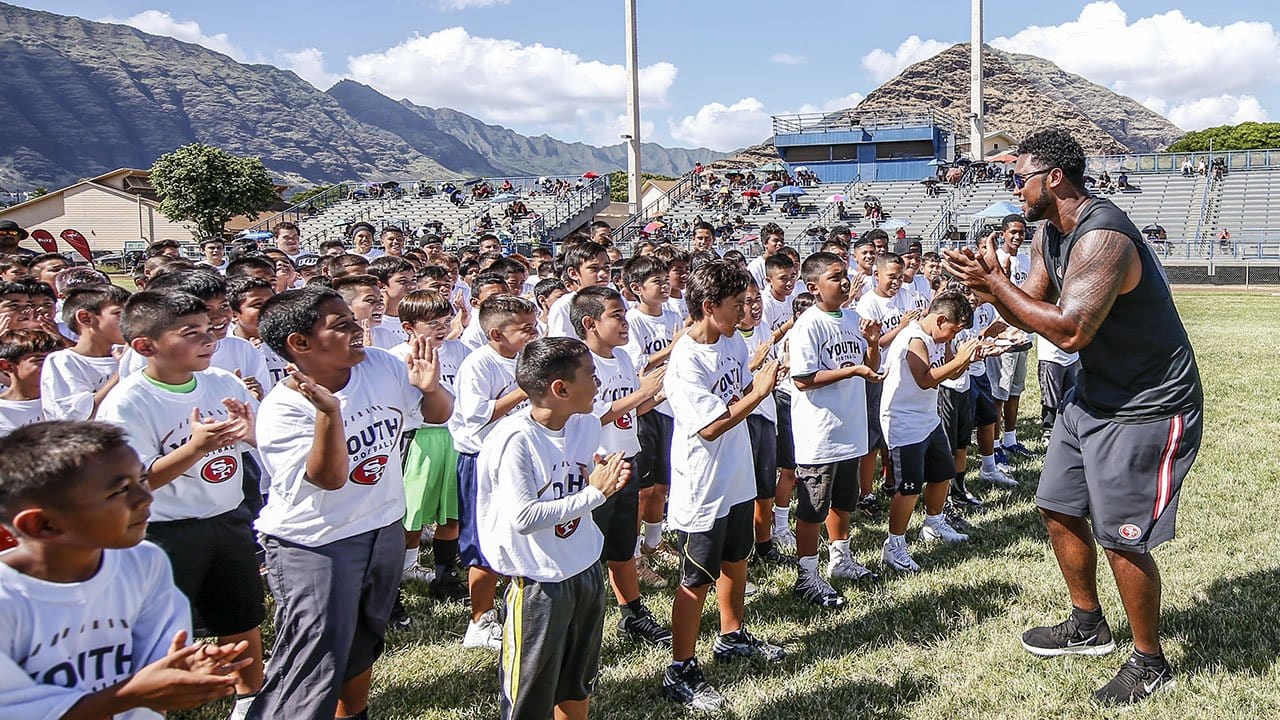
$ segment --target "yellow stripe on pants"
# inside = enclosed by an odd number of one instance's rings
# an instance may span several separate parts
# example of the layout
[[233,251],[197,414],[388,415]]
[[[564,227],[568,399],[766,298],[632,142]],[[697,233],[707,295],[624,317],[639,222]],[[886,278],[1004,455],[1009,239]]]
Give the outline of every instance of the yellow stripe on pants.
[[522,609],[524,590],[524,579],[517,577],[511,579],[506,595],[507,614],[502,641],[502,665],[505,675],[503,689],[509,703],[514,705],[520,687],[520,664],[522,645]]

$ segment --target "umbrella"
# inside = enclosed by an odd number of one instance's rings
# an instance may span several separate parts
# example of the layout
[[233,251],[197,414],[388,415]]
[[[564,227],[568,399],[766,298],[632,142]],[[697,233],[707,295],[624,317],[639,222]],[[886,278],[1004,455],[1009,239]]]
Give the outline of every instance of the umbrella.
[[827,202],[832,204],[836,203],[845,202],[845,196],[839,193],[835,193],[827,198]]
[[861,198],[864,203],[868,203],[879,202],[878,196],[870,195],[865,195]]
[[1007,163],[1016,162],[1017,156],[1010,153],[1003,153],[989,159],[989,162],[996,163]]
[[599,177],[599,174],[593,171],[588,171],[582,175],[583,178],[588,179],[595,179]]
[[518,195],[509,193],[504,193],[495,196],[489,199],[489,202],[493,203],[510,202],[520,199]]
[[880,228],[887,230],[892,230],[909,227],[911,224],[911,220],[904,218],[892,218],[881,224]]
[[939,182],[936,178],[927,178],[920,181],[921,184],[925,184],[927,185],[931,184],[935,184]]
[[795,168],[796,173],[797,172],[807,172],[810,170],[805,166],[802,166]]
[[946,161],[938,158],[934,158],[934,159],[928,162],[927,165],[932,166],[944,166],[948,164]]
[[773,191],[774,197],[796,197],[806,195],[808,194],[806,190],[797,186],[784,186]]
[[1164,232],[1165,230],[1162,226],[1156,223],[1152,223],[1142,228],[1142,233],[1155,233]]
[[742,195],[745,197],[757,197],[762,193],[758,190],[750,189],[743,192]]
[[994,203],[986,208],[973,215],[974,218],[1000,218],[1012,214],[1021,214],[1022,210],[1020,205],[1012,202],[1003,201]]
[[758,171],[763,172],[776,172],[781,171],[785,168],[781,163],[771,162],[757,168]]
[[471,186],[479,184],[484,181],[482,178],[476,177],[477,178],[472,178],[465,181],[464,186]]
[[761,187],[762,192],[769,193],[781,186],[781,183],[776,181],[772,181],[765,184]]
[[643,233],[650,234],[666,226],[665,223],[658,221],[651,221],[644,226]]

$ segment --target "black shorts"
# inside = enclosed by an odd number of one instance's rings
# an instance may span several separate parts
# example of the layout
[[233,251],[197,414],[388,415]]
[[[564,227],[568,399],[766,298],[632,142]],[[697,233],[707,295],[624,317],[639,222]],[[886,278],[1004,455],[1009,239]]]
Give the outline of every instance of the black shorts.
[[973,436],[975,412],[973,395],[969,390],[958,391],[941,385],[938,394],[938,411],[952,451],[966,450]]
[[1093,415],[1070,394],[1061,406],[1050,437],[1036,498],[1038,507],[1075,517],[1090,517],[1094,536],[1103,548],[1143,553],[1174,537],[1176,517],[1182,483],[1197,455],[1202,433],[1202,408],[1197,408],[1168,418],[1144,423],[1122,423]]
[[797,505],[796,520],[816,524],[824,521],[830,509],[849,512],[855,508],[859,495],[859,459],[852,459],[832,463],[817,465],[799,465],[796,470]]
[[[633,559],[636,547],[639,525],[639,488],[637,484],[628,482],[617,492],[606,499],[605,503],[592,511],[593,520],[602,533],[604,539],[601,559],[607,562],[621,562]],[[627,462],[634,462],[634,458],[630,458]]]
[[990,382],[986,374],[970,375],[970,392],[974,399],[974,428],[981,428],[996,423],[998,419],[995,406],[995,400],[991,390]]
[[264,589],[257,556],[257,546],[251,524],[252,516],[249,508],[243,504],[234,510],[209,518],[152,522],[147,529],[146,538],[165,550],[171,562],[175,584],[191,602],[194,627],[198,636],[223,637],[243,633],[258,627],[265,618]]
[[776,467],[781,470],[794,470],[796,466],[791,409],[791,397],[789,393],[777,390],[774,393],[777,418]]
[[882,383],[874,382],[865,383],[866,390],[867,412],[868,448],[870,452],[880,449],[887,449],[887,443],[884,437],[880,416],[881,400],[883,389]]
[[753,456],[753,466],[758,500],[771,499],[775,497],[777,481],[777,469],[776,454],[777,434],[776,425],[763,416],[752,414],[747,417],[747,423]]
[[677,532],[677,546],[681,556],[681,583],[684,587],[697,588],[713,583],[720,577],[721,563],[745,561],[754,546],[754,501],[748,501],[732,506],[726,516],[719,518],[709,530],[695,533]]
[[889,449],[896,491],[900,495],[919,495],[926,484],[931,484],[952,480],[955,476],[954,461],[949,442],[940,422],[925,440],[917,443]]
[[669,486],[671,477],[671,449],[674,427],[672,418],[655,410],[639,415],[637,422],[637,434],[641,448],[636,457],[637,465],[638,489],[650,488],[656,484]]

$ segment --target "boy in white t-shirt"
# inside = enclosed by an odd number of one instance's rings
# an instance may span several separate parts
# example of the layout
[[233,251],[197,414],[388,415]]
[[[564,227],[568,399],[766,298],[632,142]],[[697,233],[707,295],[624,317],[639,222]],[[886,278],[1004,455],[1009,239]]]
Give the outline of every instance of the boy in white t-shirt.
[[[665,368],[661,367],[640,377],[628,354],[620,349],[628,343],[629,330],[625,300],[614,288],[596,285],[576,293],[571,308],[571,323],[590,350],[599,384],[592,413],[601,421],[600,455],[620,453],[629,466],[634,467],[641,445],[637,429],[637,416],[653,412],[655,395],[661,391]],[[638,547],[639,505],[639,488],[631,484],[592,513],[604,537],[603,558],[608,566],[610,582],[621,611],[619,629],[633,637],[657,645],[670,646],[671,632],[660,625],[642,599],[635,561]],[[662,580],[656,587],[666,587]]]
[[[384,306],[380,325],[394,335],[392,346],[409,339],[398,317],[398,304],[409,292],[418,289],[415,267],[397,253],[393,255],[384,255],[373,260],[369,265],[366,272],[378,279],[383,295]],[[389,236],[387,230],[383,231],[383,241],[385,246]],[[403,247],[403,238],[397,229],[394,234],[400,238],[399,243]]]
[[9,384],[0,394],[0,435],[10,432],[19,427],[46,419],[42,406],[42,377],[48,356],[62,346],[59,339],[42,330],[31,329],[0,331],[0,376],[6,376]]
[[121,380],[103,400],[97,417],[122,427],[130,444],[143,462],[154,497],[147,538],[161,547],[172,560],[175,584],[187,595],[206,633],[229,642],[247,641],[251,663],[238,672],[236,717],[241,717],[262,683],[262,651],[259,627],[265,616],[250,505],[246,504],[243,455],[256,444],[254,414],[256,402],[242,382],[232,374],[210,366],[215,343],[205,303],[194,295],[167,291],[143,291],[135,294],[127,301],[121,321],[122,333],[134,352],[147,360],[147,367]]
[[[1018,352],[1008,352],[987,364],[998,413],[1001,417],[1000,427],[1003,431],[999,438],[999,456],[1009,459],[1033,457],[1035,453],[1016,440],[1016,426],[1020,397],[1025,388],[1029,351],[1023,350]],[[1004,274],[1008,276],[1015,286],[1021,287],[1029,275],[1030,261],[1028,254],[1018,252],[1028,237],[1026,219],[1020,214],[1011,214],[1002,219],[999,245],[996,250],[997,260]],[[990,241],[995,244],[994,235]]]
[[400,449],[407,419],[417,415],[427,422],[442,423],[452,410],[452,398],[439,384],[438,356],[419,340],[404,362],[381,350],[365,347],[363,330],[340,295],[329,289],[308,288],[281,292],[264,306],[259,329],[265,342],[299,369],[269,394],[260,411],[261,455],[272,482],[267,502],[255,524],[264,539],[269,586],[275,599],[275,642],[265,682],[248,712],[249,719],[366,717],[373,663],[380,654],[400,581],[404,544],[404,492]]
[[244,668],[251,659],[233,660],[245,652],[247,644],[187,645],[191,624],[189,603],[173,583],[167,556],[144,539],[151,500],[143,466],[118,427],[103,423],[58,421],[33,424],[0,439],[0,521],[22,541],[17,547],[0,555],[0,704],[6,718],[114,718],[118,720],[160,720],[165,711],[188,709],[234,693],[235,672]]
[[476,514],[485,555],[497,571],[512,577],[506,596],[507,610],[500,667],[501,718],[587,718],[590,693],[595,687],[599,666],[604,611],[603,580],[598,562],[605,542],[591,514],[628,485],[630,471],[620,452],[599,456],[601,428],[591,409],[597,392],[590,351],[577,339],[548,338],[531,342],[520,355],[515,375],[531,406],[499,421],[485,439],[477,476],[479,502]]
[[537,282],[531,295],[539,309],[538,327],[540,337],[546,336],[547,324],[547,317],[551,306],[564,295],[568,292],[563,282],[555,278],[545,278]]
[[455,383],[456,401],[448,425],[457,453],[459,544],[459,559],[469,568],[468,579],[472,616],[463,641],[464,647],[486,647],[497,650],[501,645],[501,627],[494,604],[499,575],[491,570],[482,553],[475,514],[477,500],[476,463],[482,442],[496,421],[527,404],[527,397],[515,382],[516,356],[536,335],[536,310],[530,301],[511,295],[494,295],[479,306],[476,320],[487,333],[488,343],[474,351],[461,363]]
[[907,550],[905,533],[920,494],[925,494],[926,517],[921,536],[923,540],[965,541],[969,537],[954,530],[943,513],[951,480],[955,474],[950,444],[938,413],[937,388],[944,380],[961,377],[970,364],[981,358],[982,342],[976,338],[963,342],[952,357],[949,346],[951,340],[972,322],[972,307],[960,293],[940,293],[933,299],[927,315],[919,320],[906,323],[886,352],[884,389],[880,417],[881,424],[891,455],[895,489],[889,512],[889,532],[882,553],[886,565],[901,572],[916,572],[920,569]]
[[664,674],[663,688],[665,696],[698,711],[722,708],[726,699],[706,681],[694,654],[703,605],[711,583],[716,583],[721,628],[713,650],[721,662],[744,656],[777,662],[785,656],[783,649],[757,639],[746,630],[743,615],[748,556],[753,546],[752,522],[755,490],[750,463],[750,438],[744,421],[772,392],[779,376],[778,361],[767,361],[753,379],[749,373],[746,346],[735,330],[743,315],[750,275],[722,261],[709,261],[691,273],[687,296],[692,326],[674,343],[663,388],[674,412],[671,490],[667,523],[676,530],[682,559],[681,583],[676,592],[672,610],[673,661]]
[[780,329],[792,319],[791,303],[797,283],[799,267],[786,252],[776,252],[765,261],[766,286],[759,288],[762,295],[762,326],[770,335]]
[[668,269],[669,291],[669,297],[665,304],[667,308],[677,313],[683,323],[687,322],[689,315],[688,308],[684,296],[689,273],[690,256],[689,252],[670,243],[657,246],[652,255],[665,263]]
[[272,284],[259,278],[247,276],[229,280],[227,298],[235,320],[231,330],[231,336],[247,341],[255,347],[262,356],[270,379],[270,388],[282,381],[288,375],[288,363],[267,345],[261,338],[258,327],[261,310],[265,303],[276,294]]
[[494,295],[510,294],[508,285],[501,274],[485,272],[478,275],[471,285],[472,289],[469,302],[471,309],[469,314],[471,319],[469,324],[465,328],[458,339],[468,352],[474,351],[487,343],[488,339],[481,324],[478,319],[478,310],[481,303]]
[[608,285],[610,262],[606,250],[603,246],[591,241],[583,241],[570,246],[564,251],[563,264],[567,284],[572,291],[561,297],[551,305],[547,315],[547,337],[576,337],[570,318],[570,306],[573,297],[579,290],[598,285]]
[[333,280],[331,284],[332,289],[340,294],[347,303],[357,321],[365,332],[365,346],[387,350],[403,342],[403,330],[395,332],[383,325],[385,302],[380,281],[372,275],[350,275]]
[[88,420],[94,418],[102,400],[119,379],[119,349],[125,343],[120,328],[120,317],[129,292],[112,284],[74,288],[69,291],[63,305],[63,319],[67,326],[79,336],[74,346],[53,353],[45,360],[48,371],[41,378],[41,397],[46,419]]
[[867,453],[867,429],[864,423],[867,383],[879,383],[879,324],[845,308],[851,288],[846,264],[834,253],[817,253],[807,258],[802,268],[806,285],[815,297],[815,303],[798,318],[788,338],[790,373],[795,386],[791,406],[796,447],[798,503],[796,537],[799,569],[794,594],[815,605],[828,608],[841,607],[846,601],[818,572],[818,551],[821,525],[825,520],[831,545],[827,574],[830,579],[854,580],[875,579],[875,574],[852,559],[850,547],[851,516],[859,500],[858,459]]

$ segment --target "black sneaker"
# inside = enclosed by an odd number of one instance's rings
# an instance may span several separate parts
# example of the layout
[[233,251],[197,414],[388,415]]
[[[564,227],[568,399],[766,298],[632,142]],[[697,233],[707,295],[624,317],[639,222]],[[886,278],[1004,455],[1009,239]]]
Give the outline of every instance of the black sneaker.
[[974,526],[964,518],[960,507],[955,504],[949,499],[944,506],[944,516],[948,524],[954,529],[962,533],[968,533],[974,530]]
[[1135,651],[1125,662],[1111,681],[1093,693],[1094,700],[1103,705],[1127,705],[1139,702],[1162,690],[1172,688],[1176,684],[1172,670],[1163,657],[1155,658],[1140,656]]
[[828,581],[819,573],[800,569],[797,578],[793,591],[794,595],[818,607],[829,609],[837,609],[843,607],[846,603],[846,599],[830,585]]
[[678,702],[695,711],[712,711],[721,709],[725,704],[725,698],[712,686],[706,681],[697,660],[694,658],[685,663],[669,665],[664,674],[662,682],[664,695],[671,700]]
[[1116,648],[1109,626],[1104,617],[1095,627],[1083,629],[1073,614],[1065,621],[1053,626],[1036,627],[1025,632],[1022,637],[1022,646],[1029,652],[1040,657],[1050,657],[1064,655],[1085,655],[1094,656],[1108,654]]
[[882,509],[876,497],[873,493],[869,493],[861,498],[857,503],[857,508],[864,518],[871,521],[877,521],[881,519]]
[[783,554],[779,551],[774,543],[770,540],[767,550],[761,551],[758,547],[752,556],[752,562],[759,564],[778,566],[790,566],[795,564],[796,560],[793,556]]
[[389,627],[393,629],[404,629],[410,627],[412,621],[403,603],[402,591],[398,593],[389,618]]
[[768,662],[776,662],[782,660],[785,656],[785,651],[781,647],[769,644],[753,636],[742,626],[738,631],[732,633],[718,635],[714,644],[713,650],[715,658],[722,663],[741,657],[758,657]]
[[672,633],[661,625],[647,608],[642,606],[640,612],[633,612],[630,608],[622,606],[618,628],[636,639],[655,645],[665,647],[672,647]]

